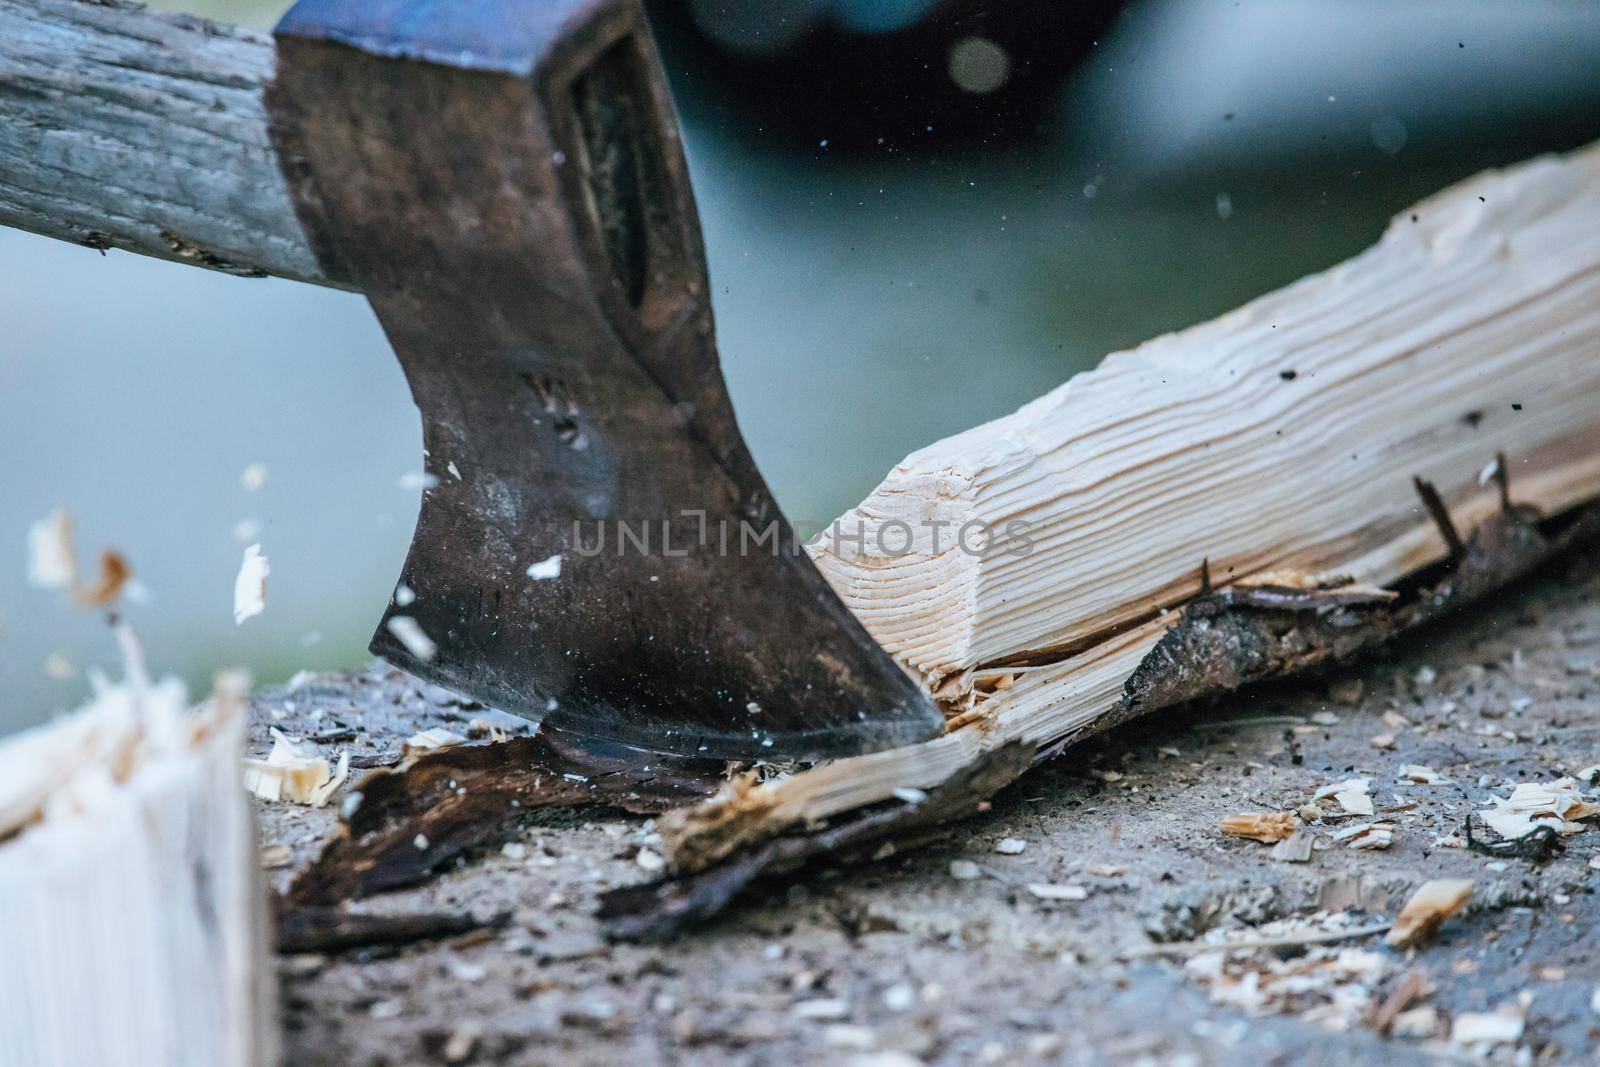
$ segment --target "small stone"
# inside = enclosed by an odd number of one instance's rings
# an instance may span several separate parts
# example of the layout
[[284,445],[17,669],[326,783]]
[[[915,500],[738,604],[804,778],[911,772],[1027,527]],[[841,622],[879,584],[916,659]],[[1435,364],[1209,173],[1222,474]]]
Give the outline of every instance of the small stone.
[[876,1036],[873,1031],[863,1026],[847,1024],[835,1024],[827,1027],[823,1033],[824,1043],[835,1048],[863,1051],[872,1049],[876,1044]]
[[474,983],[483,980],[487,975],[487,968],[480,964],[463,961],[456,961],[450,965],[451,974],[458,982]]
[[1086,900],[1089,894],[1087,888],[1081,885],[1044,883],[1031,883],[1026,886],[1028,892],[1037,899],[1051,901],[1065,901],[1076,902]]
[[415,848],[420,851],[426,851],[429,846],[429,840],[426,835],[418,833],[414,838],[412,843]]
[[800,1001],[793,1006],[792,1013],[796,1018],[814,1020],[838,1020],[846,1018],[850,1013],[850,1007],[847,1001],[837,998],[820,998]]
[[977,864],[969,860],[958,859],[950,862],[949,867],[949,874],[951,878],[958,880],[977,880],[981,875],[981,871]]
[[[900,1012],[908,1010],[913,1007],[916,1001],[916,993],[909,984],[901,983],[890,987],[883,993],[883,1000],[886,1008],[891,1011]],[[1597,989],[1597,995],[1600,995],[1600,989]]]
[[1424,1005],[1401,1012],[1395,1016],[1391,1024],[1390,1031],[1395,1037],[1415,1039],[1424,1039],[1436,1036],[1440,1030],[1438,1013],[1433,1007]]
[[656,873],[665,869],[665,860],[660,854],[648,849],[641,848],[635,858],[637,865],[644,870],[651,873]]
[[994,848],[995,852],[1005,855],[1017,855],[1023,853],[1027,847],[1026,842],[1021,839],[1012,837],[1006,837],[997,842]]
[[380,1000],[372,1004],[368,1010],[369,1017],[378,1020],[385,1020],[397,1018],[404,1012],[403,1004],[397,999],[390,999]]
[[1317,725],[1331,727],[1339,724],[1340,720],[1339,716],[1330,711],[1323,710],[1315,713],[1310,716],[1310,721]]

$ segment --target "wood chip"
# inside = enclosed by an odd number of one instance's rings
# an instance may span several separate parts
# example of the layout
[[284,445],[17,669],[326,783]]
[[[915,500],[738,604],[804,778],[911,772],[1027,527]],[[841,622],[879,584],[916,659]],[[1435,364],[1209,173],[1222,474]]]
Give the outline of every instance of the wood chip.
[[65,511],[58,509],[45,518],[32,523],[28,532],[28,583],[41,588],[68,588],[75,582],[77,575],[76,556],[73,541],[73,520]]
[[1274,845],[1270,854],[1272,859],[1281,862],[1293,862],[1300,863],[1309,862],[1313,854],[1314,838],[1310,832],[1303,830],[1297,830],[1288,837]]
[[1415,764],[1401,765],[1399,772],[1399,777],[1402,782],[1427,785],[1443,785],[1452,784],[1452,779],[1425,765]]
[[424,662],[431,661],[437,652],[437,646],[414,618],[403,615],[392,615],[385,624],[389,630],[404,646],[411,655]]
[[1396,825],[1391,822],[1368,822],[1344,827],[1330,834],[1334,840],[1345,842],[1349,848],[1369,850],[1376,849],[1386,849],[1391,846]]
[[244,783],[246,790],[261,799],[271,802],[290,802],[315,807],[321,807],[343,783],[348,776],[349,756],[348,751],[340,753],[336,768],[331,768],[326,758],[314,752],[302,750],[298,743],[273,727],[273,748],[266,759],[244,759]]
[[1246,813],[1227,816],[1221,821],[1220,830],[1225,835],[1249,839],[1264,843],[1271,844],[1283,841],[1295,833],[1297,826],[1296,818],[1293,812],[1270,812],[1266,813]]
[[1385,939],[1387,943],[1400,947],[1416,947],[1430,942],[1444,922],[1459,911],[1471,897],[1474,885],[1473,880],[1439,879],[1426,882],[1414,892],[1402,909]]
[[236,625],[241,625],[245,621],[262,613],[265,607],[266,581],[270,574],[269,559],[263,554],[260,543],[253,543],[246,548],[235,580],[233,610]]
[[452,746],[464,743],[466,739],[441,726],[419,732],[403,742],[403,752],[407,757],[418,753]]
[[1564,777],[1552,783],[1518,783],[1508,798],[1491,797],[1492,807],[1477,813],[1481,820],[1502,837],[1511,840],[1524,837],[1541,827],[1548,827],[1564,835],[1581,832],[1588,828],[1580,821],[1600,813],[1600,808],[1583,797],[1576,778]]
[[559,578],[562,568],[562,555],[557,553],[541,561],[531,564],[526,570],[526,575],[533,580],[550,580]]
[[1314,795],[1314,800],[1332,799],[1344,813],[1358,815],[1373,815],[1375,810],[1369,791],[1370,779],[1352,779],[1322,787]]

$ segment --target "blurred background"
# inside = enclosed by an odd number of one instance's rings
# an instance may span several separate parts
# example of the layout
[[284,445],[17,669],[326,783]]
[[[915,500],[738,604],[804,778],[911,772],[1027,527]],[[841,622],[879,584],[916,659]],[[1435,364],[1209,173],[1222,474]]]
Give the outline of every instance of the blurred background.
[[[1137,0],[648,0],[678,101],[705,233],[724,365],[745,434],[785,510],[794,518],[825,521],[858,501],[908,451],[1013,409],[1114,350],[1213,315],[1362,249],[1405,205],[1473,171],[1600,139],[1600,6],[1586,0]],[[111,544],[129,555],[141,584],[129,609],[157,670],[182,673],[199,689],[219,665],[246,665],[265,683],[298,671],[358,664],[400,568],[418,505],[420,428],[400,371],[361,298],[280,281],[243,280],[0,229],[0,733],[80,701],[88,668],[114,659],[106,627],[25,582],[27,526],[59,506],[75,515],[84,558]],[[245,545],[260,540],[272,566],[265,614],[234,627],[232,582]],[[286,4],[254,0],[175,0],[157,5],[268,29]]]

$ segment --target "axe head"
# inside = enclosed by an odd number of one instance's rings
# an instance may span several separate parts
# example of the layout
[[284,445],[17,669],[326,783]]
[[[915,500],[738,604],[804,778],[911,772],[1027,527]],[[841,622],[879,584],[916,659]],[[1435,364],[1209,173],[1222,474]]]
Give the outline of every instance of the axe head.
[[563,730],[653,751],[732,758],[818,759],[910,743],[938,733],[943,720],[929,699],[844,607],[799,546],[742,441],[718,363],[699,227],[671,103],[637,0],[301,0],[277,27],[279,71],[268,96],[278,150],[312,247],[365,293],[395,349],[422,415],[429,483],[400,585],[371,648],[412,673]]

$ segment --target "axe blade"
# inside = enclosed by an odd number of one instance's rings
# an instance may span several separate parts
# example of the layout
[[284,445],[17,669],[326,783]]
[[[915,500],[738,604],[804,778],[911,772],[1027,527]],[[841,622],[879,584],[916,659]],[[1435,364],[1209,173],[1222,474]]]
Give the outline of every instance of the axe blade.
[[422,416],[429,482],[401,582],[416,598],[391,602],[371,649],[411,673],[562,729],[658,752],[724,757],[815,760],[911,743],[938,733],[944,721],[927,696],[858,623],[820,576],[772,499],[739,433],[717,359],[700,231],[672,108],[637,0],[302,0],[277,27],[279,71],[268,95],[278,146],[303,225],[318,255],[361,285],[397,353]]

